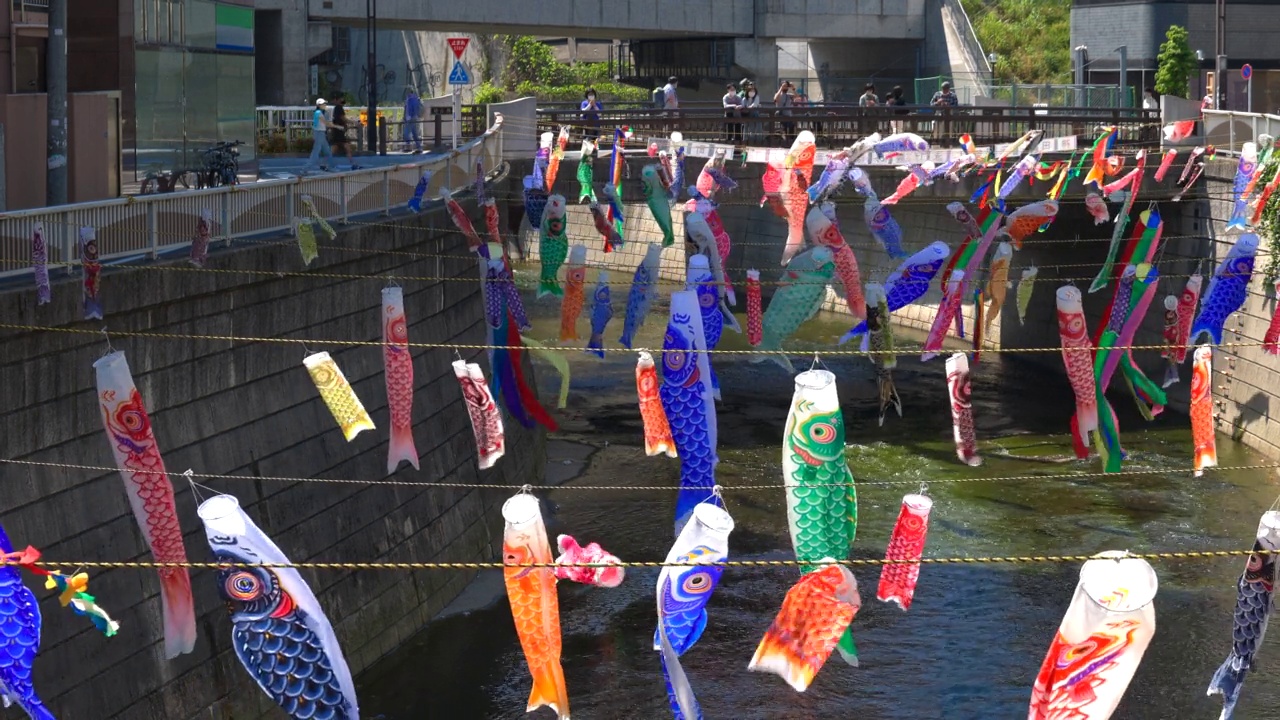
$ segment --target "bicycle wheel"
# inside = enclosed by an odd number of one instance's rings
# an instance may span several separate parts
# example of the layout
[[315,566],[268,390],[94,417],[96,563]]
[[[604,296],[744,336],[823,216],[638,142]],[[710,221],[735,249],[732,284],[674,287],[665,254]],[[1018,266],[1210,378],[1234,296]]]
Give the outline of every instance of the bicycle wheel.
[[236,178],[230,167],[224,167],[221,170],[220,176],[221,183],[226,186],[231,186],[235,184]]
[[155,193],[155,183],[153,178],[147,177],[142,183],[140,191],[140,195],[149,195]]

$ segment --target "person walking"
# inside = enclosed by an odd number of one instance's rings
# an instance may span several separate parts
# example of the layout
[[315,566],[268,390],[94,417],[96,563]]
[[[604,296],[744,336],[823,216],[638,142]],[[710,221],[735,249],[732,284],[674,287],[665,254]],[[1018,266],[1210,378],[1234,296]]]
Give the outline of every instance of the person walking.
[[584,126],[584,138],[595,141],[599,138],[600,111],[604,110],[602,105],[597,99],[597,93],[594,87],[586,89],[583,102],[580,104],[581,116]]
[[304,168],[304,172],[314,171],[322,154],[325,158],[324,163],[319,166],[320,170],[329,171],[327,161],[334,157],[327,137],[328,131],[333,125],[326,115],[327,101],[323,98],[317,98],[312,123],[313,145],[308,163]]
[[679,109],[679,101],[677,96],[678,78],[674,76],[668,78],[667,84],[663,86],[663,108],[669,111],[674,111]]
[[403,140],[406,152],[408,152],[411,138],[413,139],[415,148],[412,154],[420,154],[422,150],[422,143],[419,122],[423,113],[423,105],[415,89],[409,86],[404,103],[404,115],[402,124],[403,132]]
[[737,93],[733,83],[727,83],[726,92],[722,99],[722,105],[726,119],[726,141],[731,144],[739,144],[742,140],[742,115],[741,110],[742,100]]
[[332,122],[328,131],[328,137],[335,159],[338,152],[345,153],[351,170],[361,169],[360,165],[355,164],[347,134],[349,127],[345,109],[345,97],[340,97],[334,101]]

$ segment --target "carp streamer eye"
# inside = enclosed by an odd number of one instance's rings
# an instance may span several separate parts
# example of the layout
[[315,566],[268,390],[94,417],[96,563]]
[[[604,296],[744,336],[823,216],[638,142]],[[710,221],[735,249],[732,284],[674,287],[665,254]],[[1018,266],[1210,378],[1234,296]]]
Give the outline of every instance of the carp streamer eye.
[[704,593],[710,590],[712,586],[711,578],[708,572],[699,572],[691,575],[684,580],[682,584],[682,589],[685,593],[698,594]]
[[244,601],[250,601],[260,596],[262,589],[261,581],[250,572],[235,572],[226,579],[224,586],[228,597],[235,600]]
[[830,442],[834,439],[836,434],[835,429],[831,424],[825,423],[820,423],[814,425],[810,430],[810,435],[813,440],[820,443],[825,443]]

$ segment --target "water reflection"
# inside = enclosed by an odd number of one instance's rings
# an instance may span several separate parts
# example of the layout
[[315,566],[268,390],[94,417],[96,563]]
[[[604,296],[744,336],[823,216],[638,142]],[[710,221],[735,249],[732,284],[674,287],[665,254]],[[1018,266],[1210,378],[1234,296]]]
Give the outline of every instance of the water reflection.
[[[1269,470],[1190,474],[1190,430],[1185,417],[1167,413],[1151,424],[1141,421],[1118,392],[1115,397],[1130,469],[1168,470],[1159,474],[1089,479],[970,480],[996,476],[1037,476],[1096,470],[1096,463],[1074,461],[1066,429],[1074,401],[1064,377],[1025,362],[988,353],[974,369],[973,402],[984,466],[968,469],[955,458],[942,357],[925,364],[904,353],[896,373],[905,413],[876,428],[877,394],[871,364],[864,358],[824,357],[838,378],[853,471],[859,482],[859,527],[853,557],[881,558],[902,496],[926,482],[935,501],[926,555],[959,556],[1093,553],[1105,549],[1168,550],[1250,547],[1259,514],[1272,504],[1278,490]],[[727,570],[710,604],[710,628],[683,662],[707,718],[804,720],[830,717],[982,719],[1024,717],[1032,681],[1077,581],[1079,564],[925,565],[910,613],[873,600],[879,569],[855,568],[865,603],[854,624],[863,667],[830,662],[805,694],[796,693],[774,675],[748,673],[745,667],[798,572],[790,568]],[[396,720],[427,718],[521,718],[531,684],[504,598],[490,609],[435,622],[405,648],[361,678],[361,700],[367,716]],[[565,669],[575,718],[669,718],[657,655],[651,650],[657,569],[630,569],[625,583],[614,591],[563,585],[560,590]],[[1154,562],[1160,578],[1155,638],[1115,717],[1163,719],[1217,716],[1221,701],[1204,697],[1208,681],[1228,650],[1235,581],[1244,560]],[[586,472],[571,484],[675,485],[679,461],[644,457],[633,386],[634,355],[610,354],[606,360],[574,356],[573,390],[558,439],[595,446]],[[790,377],[772,363],[754,364],[737,358],[716,360],[725,398],[719,407],[720,481],[727,486],[781,482],[781,436],[793,385]],[[606,492],[561,490],[545,493],[548,530],[597,542],[626,560],[661,559],[670,545],[674,494],[667,491]],[[787,559],[790,547],[782,489],[725,493],[737,526],[730,539],[731,558]],[[1260,669],[1249,680],[1235,718],[1275,718],[1279,648],[1263,646]],[[806,325],[798,342],[826,349],[848,326],[842,319],[818,319]],[[1264,460],[1220,435],[1221,465],[1251,465]],[[641,340],[660,347],[660,323],[652,319]],[[532,335],[552,338],[558,324],[547,318]],[[722,347],[745,347],[744,340],[729,334]],[[555,379],[542,371],[543,392],[552,393]]]

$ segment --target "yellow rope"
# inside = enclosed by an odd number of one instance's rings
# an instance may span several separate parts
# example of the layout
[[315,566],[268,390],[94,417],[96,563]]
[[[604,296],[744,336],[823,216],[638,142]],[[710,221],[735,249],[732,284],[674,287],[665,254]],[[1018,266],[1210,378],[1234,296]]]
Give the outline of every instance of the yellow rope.
[[[267,343],[301,345],[305,348],[324,346],[365,346],[380,347],[385,344],[381,341],[184,334],[134,331],[110,331],[9,323],[0,323],[0,329],[91,335],[173,340],[197,340],[217,342]],[[863,356],[914,354],[915,350],[838,350],[805,348],[768,350],[744,349],[713,349],[696,351],[719,355],[771,356],[778,355]],[[418,348],[456,350],[524,350],[524,346],[408,342],[403,345]],[[1064,348],[1065,347],[998,348],[982,349],[983,353],[1000,354],[1078,352],[1094,353],[1095,348],[1090,346]],[[1156,344],[1152,345],[1118,345],[1104,348],[1108,350],[1144,350],[1195,349],[1198,345]],[[578,346],[548,346],[544,349],[565,352],[582,352],[635,353],[636,350],[607,347],[601,349]],[[1261,347],[1264,341],[1248,342],[1223,342],[1213,346],[1218,349]],[[647,351],[653,354],[685,354],[688,350],[652,348]],[[954,351],[941,349],[935,352],[939,355]]]
[[[134,474],[166,475],[172,478],[196,478],[210,480],[268,481],[283,482],[377,485],[428,488],[517,490],[523,486],[499,484],[454,483],[430,481],[368,480],[333,478],[213,474],[206,473],[157,471],[159,470],[130,470]],[[1111,473],[1097,472],[1063,473],[1034,475],[990,476],[970,478],[941,478],[925,480],[857,481],[853,483],[806,483],[803,487],[919,486],[922,482],[929,485],[955,483],[999,482],[1010,481],[1105,479],[1140,476],[1157,476],[1180,473],[1178,469],[1149,469],[1145,470],[1129,470]],[[706,491],[705,487],[687,488],[670,485],[639,486],[607,485],[575,485],[530,486],[530,490],[547,492],[565,490],[596,491]],[[38,467],[105,472],[117,472],[117,467],[0,458],[0,463]],[[1205,467],[1205,472],[1223,472],[1280,469],[1280,463]],[[800,486],[792,484],[752,484],[748,485],[721,486],[721,490],[730,491],[785,489]]]
[[[379,275],[336,273],[306,271],[288,271],[241,269],[225,269],[168,265],[147,264],[126,266],[131,270],[210,273],[277,278],[296,277],[326,279],[374,281],[384,283],[391,281],[402,282],[453,282],[476,283],[479,279],[472,274],[465,276],[422,276],[383,274]],[[830,285],[835,281],[759,280],[761,286]],[[1057,282],[1062,283],[1092,281],[1094,276],[1082,277],[1058,277],[1034,278],[1033,282]],[[669,279],[656,279],[651,281],[652,285],[685,286],[686,282]],[[14,260],[0,258],[0,264],[30,266],[30,260]],[[733,281],[720,282],[709,280],[697,284],[706,286],[735,285]],[[605,281],[606,286],[631,287],[632,281]],[[506,283],[518,283],[515,278],[488,278],[485,282]],[[1192,277],[1188,274],[1160,274],[1165,278],[1179,278]],[[598,269],[617,269],[604,266],[589,266]],[[593,286],[599,283],[587,281],[586,285]],[[467,259],[466,256],[450,256],[459,259]],[[886,267],[873,267],[872,269],[890,269]],[[739,281],[737,285],[741,286],[745,282]]]
[[[219,570],[260,568],[280,569],[357,570],[476,570],[480,569],[572,567],[595,568],[621,567],[634,568],[687,567],[692,564],[721,567],[771,568],[822,565],[839,565],[857,567],[921,563],[934,565],[957,564],[998,564],[1075,563],[1097,559],[1093,554],[1068,555],[990,556],[956,557],[923,557],[918,560],[904,559],[853,559],[810,561],[788,560],[734,560],[700,563],[680,563],[629,561],[614,564],[596,563],[563,564],[549,563],[506,564],[499,562],[311,562],[277,563],[190,562],[120,561],[61,561],[41,560],[30,564],[46,567],[79,567],[87,569],[170,569],[175,568]],[[1146,553],[1128,553],[1127,558],[1147,560],[1200,560],[1243,557],[1274,554],[1280,551],[1254,550],[1202,550]],[[4,558],[0,565],[21,565],[14,558]]]

